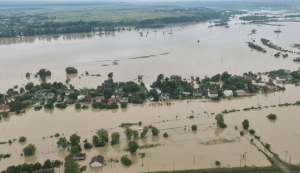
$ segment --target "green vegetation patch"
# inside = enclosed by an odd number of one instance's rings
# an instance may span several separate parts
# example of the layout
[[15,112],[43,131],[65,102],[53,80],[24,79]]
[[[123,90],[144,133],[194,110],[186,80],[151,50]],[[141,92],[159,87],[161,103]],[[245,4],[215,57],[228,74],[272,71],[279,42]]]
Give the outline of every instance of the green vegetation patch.
[[220,139],[215,139],[204,142],[199,143],[202,145],[215,145],[219,144],[228,143],[236,142],[237,140],[238,139],[233,139],[219,138]]

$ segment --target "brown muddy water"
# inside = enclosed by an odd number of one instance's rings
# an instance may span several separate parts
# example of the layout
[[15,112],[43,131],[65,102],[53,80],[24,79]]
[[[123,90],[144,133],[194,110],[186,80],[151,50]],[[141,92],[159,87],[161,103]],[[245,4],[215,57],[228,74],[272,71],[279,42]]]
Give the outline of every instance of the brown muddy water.
[[[31,81],[38,84],[40,81],[32,77],[28,79],[24,77],[26,72],[35,73],[40,69],[45,68],[52,71],[52,75],[47,82],[52,82],[56,81],[65,82],[66,78],[65,72],[65,68],[69,66],[73,66],[79,70],[78,76],[73,76],[70,83],[78,88],[87,87],[95,87],[107,79],[107,73],[114,72],[114,81],[125,81],[137,79],[137,75],[144,75],[144,81],[147,83],[152,83],[160,73],[166,76],[175,75],[181,75],[186,78],[193,76],[203,78],[205,75],[210,76],[227,71],[230,73],[240,75],[245,72],[262,72],[280,69],[298,70],[299,64],[293,63],[292,59],[300,56],[295,54],[289,54],[288,58],[276,58],[273,56],[277,51],[268,48],[263,46],[269,52],[265,53],[258,52],[249,48],[245,42],[249,41],[252,38],[256,38],[256,44],[262,45],[259,38],[265,38],[271,40],[274,44],[286,49],[300,52],[300,50],[290,47],[290,44],[299,43],[300,37],[299,31],[300,27],[300,22],[280,22],[282,33],[276,35],[273,31],[277,29],[277,26],[265,25],[234,25],[240,21],[234,18],[230,23],[230,28],[220,27],[207,28],[211,23],[201,23],[169,26],[155,31],[154,29],[135,31],[126,31],[105,33],[98,35],[89,36],[83,33],[77,34],[62,35],[58,38],[51,36],[44,36],[0,39],[0,58],[2,63],[0,65],[0,92],[4,92],[16,85],[21,85]],[[100,74],[102,77],[85,76],[85,70],[91,74]],[[252,29],[257,29],[257,34],[252,35],[248,35]],[[140,36],[139,32],[144,32],[143,37]],[[82,78],[77,78],[83,74]],[[196,43],[199,38],[200,42]],[[168,34],[172,31],[173,34]]]
[[[215,167],[214,163],[217,159],[222,163],[222,167],[236,167],[245,165],[266,166],[270,165],[266,157],[250,144],[249,140],[254,137],[245,131],[245,137],[239,136],[239,130],[242,130],[242,121],[247,118],[250,123],[250,129],[256,130],[256,135],[261,136],[261,140],[271,144],[271,149],[278,154],[284,161],[287,150],[288,154],[287,162],[292,156],[291,163],[300,164],[299,154],[300,134],[298,125],[299,119],[299,106],[281,107],[273,108],[269,106],[279,103],[279,97],[281,103],[290,102],[294,103],[299,97],[298,88],[286,84],[288,91],[249,97],[223,100],[219,103],[199,100],[172,101],[172,105],[160,105],[148,102],[142,105],[129,105],[128,109],[108,110],[98,110],[92,109],[76,111],[73,105],[64,110],[58,109],[51,111],[35,111],[28,109],[26,114],[14,115],[1,121],[1,141],[6,141],[23,136],[27,136],[27,142],[23,143],[4,144],[0,146],[0,153],[8,153],[12,154],[11,158],[1,160],[1,171],[10,165],[25,163],[43,162],[47,159],[58,159],[62,161],[68,153],[67,149],[63,150],[56,147],[57,138],[49,136],[59,133],[68,138],[71,134],[76,133],[81,137],[81,144],[83,148],[83,140],[87,138],[90,143],[97,129],[107,128],[110,136],[114,131],[121,133],[120,144],[113,146],[108,145],[103,148],[82,149],[87,153],[87,160],[79,162],[81,166],[88,165],[92,156],[99,154],[107,158],[120,159],[123,155],[127,155],[135,162],[130,167],[126,167],[119,163],[108,163],[101,169],[92,169],[88,168],[88,172],[148,172],[148,166],[150,171],[167,170],[173,170],[173,161],[175,170]],[[143,125],[151,124],[160,130],[160,136],[154,137],[149,130],[147,138],[134,140],[141,145],[162,144],[156,147],[138,150],[138,153],[147,153],[143,160],[144,166],[142,166],[142,160],[137,156],[125,151],[128,141],[125,136],[123,128],[117,127],[122,123],[126,122],[135,123],[142,120]],[[240,109],[240,112],[225,114],[225,121],[227,128],[221,129],[216,126],[214,116],[210,113],[219,113],[225,109]],[[32,142],[37,148],[36,155],[28,157],[20,156],[23,147]],[[247,107],[256,106],[258,102],[264,107],[259,110],[243,111],[242,109]],[[270,121],[265,117],[271,113],[275,113],[279,118],[275,121]],[[199,129],[193,133],[190,128],[194,123]],[[194,110],[195,119],[187,119],[191,114],[191,110]],[[161,136],[166,132],[170,135],[167,139]],[[246,151],[246,160],[240,158]],[[138,129],[139,126],[132,126],[131,129]],[[233,127],[238,126],[238,131]],[[57,171],[63,171],[63,167]]]
[[[222,167],[236,167],[246,165],[267,166],[271,164],[249,141],[253,136],[247,133],[241,138],[238,130],[233,129],[236,124],[241,131],[243,119],[248,119],[250,123],[250,129],[255,129],[257,135],[261,136],[261,140],[271,144],[271,149],[283,159],[289,161],[291,154],[291,163],[300,164],[300,153],[299,106],[281,107],[269,107],[281,103],[294,103],[300,99],[298,88],[291,85],[285,85],[286,91],[229,100],[225,99],[219,102],[201,102],[207,100],[172,101],[172,105],[160,105],[148,102],[142,105],[129,105],[128,109],[108,110],[75,110],[73,105],[64,110],[58,109],[51,111],[35,111],[29,108],[25,114],[15,115],[0,121],[0,142],[27,136],[27,142],[0,145],[0,154],[12,154],[11,158],[0,160],[0,170],[5,170],[8,166],[26,163],[43,162],[47,159],[63,161],[69,151],[56,148],[57,137],[49,138],[57,132],[68,138],[76,131],[81,138],[82,149],[84,138],[90,142],[97,129],[108,129],[109,135],[116,131],[121,134],[120,144],[113,146],[107,145],[102,148],[83,149],[87,154],[87,160],[79,162],[81,166],[88,165],[92,156],[99,154],[107,158],[120,159],[123,155],[127,155],[133,160],[133,164],[129,167],[124,166],[120,163],[108,163],[101,169],[92,169],[88,167],[87,172],[145,172],[149,171],[206,168],[215,167],[214,161],[220,161]],[[77,34],[63,35],[57,39],[52,36],[44,36],[8,39],[0,39],[0,76],[0,92],[4,92],[15,85],[21,85],[29,82],[40,83],[38,79],[25,77],[25,72],[36,73],[41,67],[52,71],[52,77],[48,78],[48,82],[60,81],[64,82],[66,78],[64,69],[68,66],[73,66],[79,70],[79,74],[71,76],[71,84],[77,88],[86,87],[90,88],[99,85],[106,79],[109,72],[114,72],[114,81],[137,80],[137,75],[144,74],[144,83],[152,83],[160,73],[168,76],[176,74],[188,78],[195,76],[202,78],[206,75],[210,76],[226,71],[239,75],[247,71],[260,72],[281,69],[296,70],[300,66],[291,60],[297,55],[289,54],[289,58],[276,58],[272,55],[277,51],[265,47],[268,52],[264,54],[250,49],[245,42],[256,37],[256,44],[261,45],[260,38],[270,39],[274,44],[289,50],[298,51],[290,47],[290,44],[299,43],[299,23],[280,23],[282,32],[278,35],[273,32],[278,28],[270,25],[233,25],[239,20],[233,19],[230,23],[230,28],[219,27],[207,28],[210,24],[206,23],[170,26],[155,32],[151,30],[145,30],[143,38],[137,31],[129,31],[117,32],[89,37],[85,34]],[[152,124],[160,130],[160,135],[154,138],[149,130],[147,138],[135,140],[141,145],[162,144],[156,147],[138,150],[138,153],[147,153],[142,165],[142,159],[137,156],[125,151],[128,141],[123,133],[124,129],[117,127],[122,123],[136,123],[142,121],[143,125]],[[225,115],[226,129],[217,128],[214,117],[210,113],[219,113],[224,110],[239,109],[254,107],[259,103],[270,108],[264,108],[260,110],[242,111]],[[28,157],[20,157],[23,147],[31,143],[37,147],[36,155]],[[270,121],[265,117],[271,113],[277,114],[278,120]],[[195,123],[199,129],[193,133],[190,128]],[[187,119],[191,114],[191,110],[195,110],[194,119]],[[252,29],[257,29],[257,34],[248,36]],[[169,138],[161,137],[164,132],[169,133]],[[101,77],[91,76],[91,74],[101,74]],[[246,160],[240,157],[246,152]],[[56,170],[63,173],[63,167]],[[89,72],[90,76],[80,75]],[[116,59],[119,65],[113,65]],[[133,130],[140,126],[132,126]],[[199,37],[200,43],[196,43]],[[168,34],[172,30],[173,34]]]

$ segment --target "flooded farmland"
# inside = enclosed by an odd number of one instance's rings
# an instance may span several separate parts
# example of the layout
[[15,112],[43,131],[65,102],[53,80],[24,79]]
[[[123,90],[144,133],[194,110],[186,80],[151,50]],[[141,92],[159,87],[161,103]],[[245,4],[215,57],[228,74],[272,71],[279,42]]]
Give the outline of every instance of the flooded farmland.
[[[31,108],[27,109],[25,113],[0,120],[0,142],[25,136],[28,140],[24,143],[0,144],[0,153],[9,153],[12,157],[0,160],[0,171],[10,166],[25,163],[43,162],[47,159],[64,161],[69,152],[65,149],[58,148],[56,144],[58,138],[49,136],[59,133],[68,139],[72,134],[77,133],[81,138],[81,147],[85,138],[92,143],[92,136],[101,128],[108,129],[109,136],[114,132],[120,132],[120,144],[82,150],[87,154],[87,160],[77,162],[82,166],[88,165],[92,157],[99,154],[106,158],[106,165],[98,169],[88,167],[86,172],[142,172],[166,170],[180,170],[216,167],[214,161],[221,161],[221,167],[260,166],[271,166],[267,158],[249,142],[254,136],[245,131],[245,136],[240,136],[243,120],[248,119],[250,123],[250,129],[254,129],[263,142],[271,144],[271,148],[283,160],[290,160],[294,164],[300,164],[300,153],[299,106],[279,107],[270,106],[285,103],[294,103],[300,100],[300,88],[286,83],[284,91],[222,100],[218,102],[213,102],[205,99],[173,101],[168,106],[164,101],[162,105],[149,101],[140,105],[130,104],[126,109],[109,110],[89,109],[75,110],[74,105],[70,105],[65,109],[60,109],[35,111]],[[226,71],[232,74],[241,75],[246,72],[251,71],[255,73],[281,69],[297,70],[299,65],[291,60],[300,55],[290,54],[288,58],[274,58],[275,51],[266,47],[267,53],[258,52],[249,48],[246,43],[252,38],[256,38],[256,44],[262,45],[259,39],[264,38],[271,40],[275,45],[297,52],[297,48],[291,48],[290,44],[299,43],[300,34],[289,34],[299,32],[300,24],[295,22],[283,22],[280,35],[273,33],[277,26],[267,25],[235,25],[240,20],[231,19],[230,28],[218,27],[207,28],[211,23],[193,23],[182,25],[171,25],[160,30],[151,29],[116,32],[90,36],[86,34],[77,34],[63,35],[58,38],[51,36],[45,36],[5,39],[0,39],[0,57],[5,64],[1,63],[0,72],[0,92],[4,92],[16,85],[21,86],[29,82],[40,83],[38,79],[25,77],[25,72],[36,73],[41,67],[52,71],[52,77],[47,78],[47,82],[64,82],[67,76],[71,79],[70,83],[77,88],[95,88],[107,79],[107,73],[114,72],[113,81],[137,81],[137,75],[144,75],[143,81],[150,84],[155,80],[158,74],[171,75],[180,75],[186,78],[193,76],[198,76],[202,78]],[[153,136],[149,130],[147,137],[135,140],[139,145],[160,144],[156,147],[137,150],[137,153],[146,153],[145,158],[141,159],[139,155],[135,155],[125,151],[128,141],[124,133],[124,128],[118,127],[122,123],[136,123],[142,120],[143,126],[151,124],[160,130],[160,136]],[[242,111],[223,115],[228,128],[222,129],[217,127],[214,113],[220,113],[224,110],[239,109]],[[25,157],[20,155],[24,146],[33,143],[37,149],[34,156]],[[125,154],[133,161],[133,165],[127,167],[118,162],[108,162],[108,158],[119,159]],[[80,72],[75,75],[65,75],[65,68],[69,66],[75,66]],[[277,114],[277,120],[271,121],[265,117],[271,113]],[[258,103],[262,104],[262,109],[243,111],[244,108],[257,107]],[[100,77],[82,75],[87,71],[91,74],[100,74]],[[190,130],[192,125],[198,125],[197,131]],[[257,34],[249,35],[252,29],[257,29]],[[161,135],[166,132],[170,135],[167,139]],[[192,115],[191,110],[195,111],[193,119],[186,118]],[[135,125],[132,129],[136,130],[141,126]],[[56,171],[63,172],[62,166]],[[143,31],[143,37],[138,33]],[[256,139],[254,143],[260,144]],[[263,149],[268,154],[268,150]]]

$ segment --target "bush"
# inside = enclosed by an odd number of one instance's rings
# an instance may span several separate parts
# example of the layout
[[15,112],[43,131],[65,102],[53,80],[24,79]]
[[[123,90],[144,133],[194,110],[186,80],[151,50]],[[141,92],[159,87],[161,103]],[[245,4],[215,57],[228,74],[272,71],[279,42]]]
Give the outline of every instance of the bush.
[[216,97],[212,98],[212,101],[219,101],[221,99],[219,97]]
[[135,141],[131,141],[133,142],[129,142],[128,146],[128,150],[132,153],[135,153],[139,146]]
[[19,142],[25,142],[26,141],[26,137],[23,136],[19,138]]
[[153,126],[151,130],[153,135],[153,136],[157,136],[158,135],[160,131],[155,127]]
[[193,131],[197,130],[197,126],[196,125],[192,125],[192,127],[191,127]]
[[74,74],[78,73],[78,70],[73,67],[67,67],[65,70],[67,74]]
[[253,143],[254,141],[254,139],[250,139],[250,142]]
[[244,136],[244,132],[242,131],[240,131],[240,135],[243,136]]
[[249,132],[250,134],[254,135],[255,134],[255,130],[254,129],[250,129]]
[[127,108],[127,103],[126,102],[122,102],[121,104],[121,108]]
[[218,161],[215,161],[215,165],[220,166],[222,164]]
[[3,112],[3,118],[8,118],[9,117],[9,113],[7,112]]
[[127,156],[123,156],[121,159],[122,164],[126,165],[127,166],[128,166],[132,164],[132,162]]
[[115,145],[116,144],[115,141],[111,141],[111,145]]
[[93,145],[90,143],[85,143],[84,146],[85,149],[89,149],[93,148]]
[[168,135],[169,134],[165,133],[164,132],[163,137],[168,137]]
[[271,113],[271,114],[268,115],[267,118],[273,120],[277,119],[277,116],[276,115]]
[[256,136],[255,134],[254,138],[258,140],[260,140],[260,136]]
[[265,149],[266,147],[269,151],[271,146],[271,145],[267,143],[265,145]]
[[36,148],[33,144],[29,144],[27,147],[23,148],[23,152],[25,156],[29,156],[34,154],[36,150]]
[[57,133],[53,136],[58,137],[61,135],[58,133]]
[[75,109],[80,109],[81,108],[81,104],[77,103],[75,105]]
[[140,122],[139,120],[138,125],[141,126],[142,124],[141,120]]

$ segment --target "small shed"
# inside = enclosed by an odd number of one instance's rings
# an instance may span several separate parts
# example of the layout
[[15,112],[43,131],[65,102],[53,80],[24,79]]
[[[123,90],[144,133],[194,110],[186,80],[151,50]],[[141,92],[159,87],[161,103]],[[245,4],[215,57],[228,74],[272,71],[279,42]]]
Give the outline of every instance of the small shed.
[[73,157],[74,162],[75,161],[80,160],[85,160],[86,158],[86,153],[78,153],[80,154],[75,154]]
[[99,155],[92,157],[92,159],[89,165],[91,166],[89,167],[101,167],[103,165],[104,157]]

